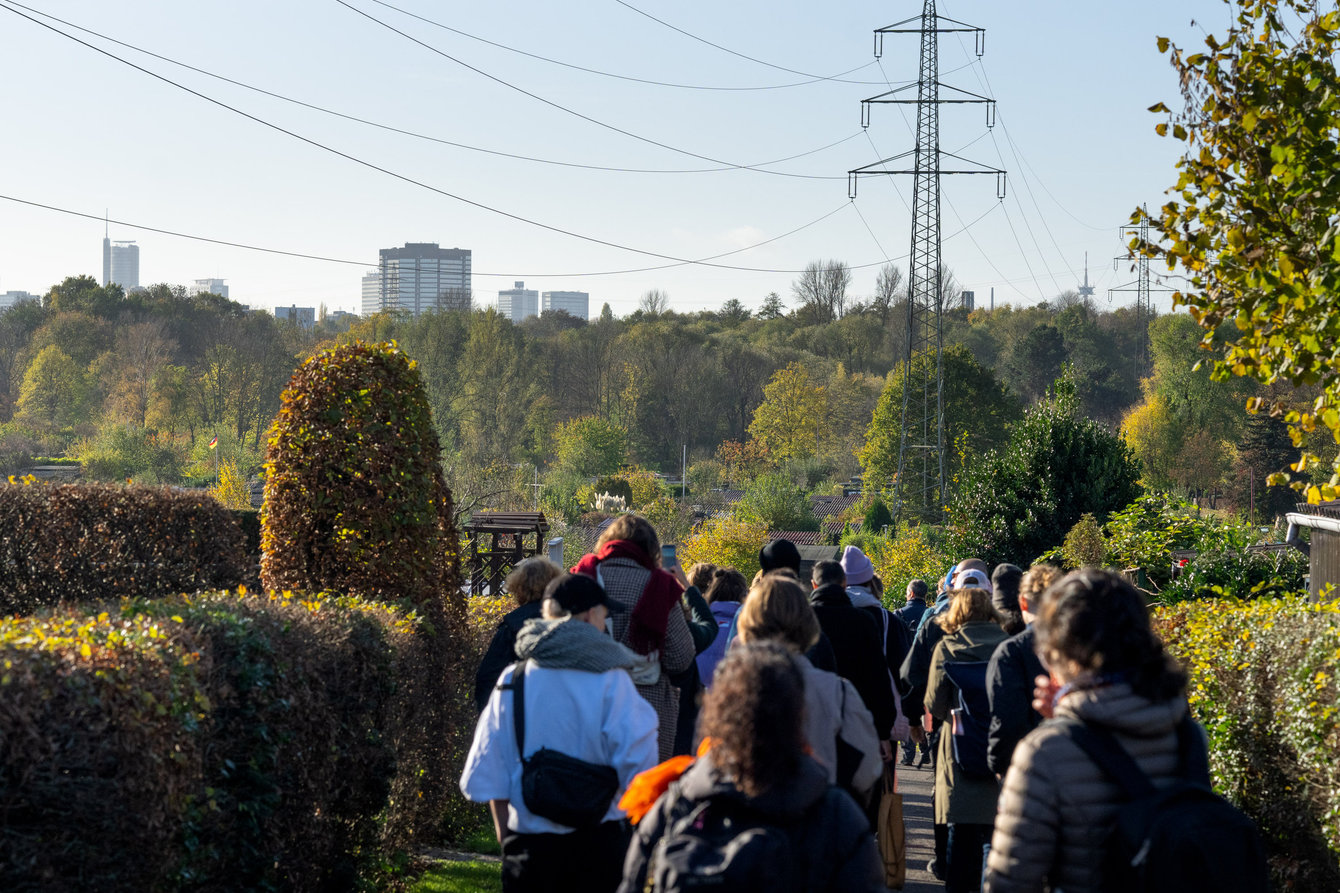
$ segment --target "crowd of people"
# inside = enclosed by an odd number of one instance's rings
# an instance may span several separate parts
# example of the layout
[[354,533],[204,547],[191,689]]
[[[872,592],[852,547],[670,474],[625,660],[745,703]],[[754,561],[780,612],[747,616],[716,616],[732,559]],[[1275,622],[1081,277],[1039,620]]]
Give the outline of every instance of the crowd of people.
[[1051,566],[988,565],[966,556],[940,581],[909,583],[904,607],[889,611],[872,561],[854,546],[814,566],[802,581],[800,552],[784,539],[765,545],[752,583],[733,568],[698,565],[685,570],[666,557],[652,524],[631,513],[612,522],[593,551],[567,572],[543,558],[526,559],[506,580],[519,606],[503,619],[479,669],[475,694],[481,713],[460,784],[467,798],[488,804],[502,851],[504,891],[665,891],[703,888],[883,892],[888,877],[877,838],[880,791],[897,766],[934,772],[935,857],[928,868],[950,893],[1104,889],[1103,848],[1123,801],[1122,788],[1089,755],[1073,726],[1101,727],[1157,786],[1208,769],[1185,753],[1205,746],[1189,717],[1183,675],[1152,631],[1143,595],[1118,575],[1091,569],[1063,575]]

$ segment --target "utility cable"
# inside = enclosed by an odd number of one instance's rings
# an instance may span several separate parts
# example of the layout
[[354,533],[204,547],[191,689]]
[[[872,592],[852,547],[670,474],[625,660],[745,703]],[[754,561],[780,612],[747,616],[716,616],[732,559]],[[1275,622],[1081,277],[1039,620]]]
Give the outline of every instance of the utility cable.
[[[370,0],[372,2],[427,24],[475,41],[529,58],[589,74],[653,86],[702,91],[741,92],[763,91],[793,88],[828,81],[834,81],[874,65],[873,61],[830,77],[808,75],[806,80],[791,83],[741,87],[676,83],[638,77],[594,69],[533,53],[469,33],[446,24],[415,13],[382,0]],[[842,80],[841,83],[874,84],[879,82]]]
[[[695,174],[736,170],[739,166],[731,165],[692,169],[630,168],[580,163],[517,154],[457,142],[381,123],[331,109],[281,94],[194,66],[117,39],[11,0],[5,0],[11,5],[51,20],[86,34],[204,76],[272,98],[335,117],[389,132],[447,146],[511,159],[543,164],[605,172],[648,174]],[[858,137],[859,133],[854,134],[824,146],[782,158],[745,166],[750,169],[768,167],[822,152]]]
[[555,102],[474,66],[382,20],[345,0],[334,0],[339,4],[374,23],[433,53],[451,61],[491,81],[528,97],[547,106],[607,130],[644,143],[704,161],[733,168],[751,170],[767,174],[801,179],[820,180],[842,179],[830,176],[801,174],[770,170],[729,162],[683,149],[624,129]]
[[712,263],[705,261],[681,258],[629,246],[544,223],[473,200],[388,169],[287,129],[209,96],[136,64],[17,10],[0,0],[1,8],[107,57],[190,94],[313,147],[367,168],[464,204],[551,232],[599,245],[672,262],[671,266],[689,264],[750,272],[795,272]]

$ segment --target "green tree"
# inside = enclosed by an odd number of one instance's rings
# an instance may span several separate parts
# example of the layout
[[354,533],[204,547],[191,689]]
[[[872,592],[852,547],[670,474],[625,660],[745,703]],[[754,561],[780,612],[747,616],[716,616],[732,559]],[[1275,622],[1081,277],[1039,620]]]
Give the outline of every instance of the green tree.
[[1059,375],[1067,358],[1067,354],[1062,334],[1055,326],[1048,323],[1036,326],[1012,346],[1007,364],[1010,374],[1010,380],[1019,395],[1029,403],[1035,402],[1046,394],[1048,388]]
[[610,475],[617,471],[627,460],[627,447],[625,433],[622,429],[597,416],[582,416],[561,424],[555,432],[557,468],[584,477]]
[[1065,535],[1086,511],[1102,522],[1113,511],[1129,504],[1139,495],[1139,464],[1123,440],[1081,414],[1074,375],[1068,369],[1047,398],[1027,411],[1023,420],[1012,429],[1008,444],[970,467],[956,497],[949,504],[950,541],[954,554],[978,556],[992,564],[1005,560],[1025,566],[1049,548],[1060,545]]
[[793,482],[790,476],[782,472],[775,472],[757,477],[747,488],[742,498],[735,506],[735,516],[743,521],[763,524],[769,531],[811,531],[819,529],[819,521],[815,518],[808,494]]
[[83,369],[67,354],[55,345],[48,345],[33,359],[25,373],[20,392],[17,416],[19,420],[46,427],[60,429],[88,420],[88,399],[91,391]]
[[[948,455],[947,472],[951,478],[962,474],[965,458],[980,456],[1006,440],[1009,425],[1020,417],[1019,402],[1004,387],[993,372],[981,364],[966,347],[955,345],[942,350],[944,383],[944,435],[946,444],[963,443],[966,450]],[[866,433],[866,441],[859,454],[867,490],[878,492],[892,489],[897,471],[902,421],[904,368],[900,367],[889,374]],[[924,368],[934,360],[925,353],[913,357],[913,362]]]
[[819,429],[822,422],[826,400],[824,386],[813,379],[807,366],[794,362],[775,373],[764,389],[763,402],[757,407],[749,427],[750,436],[762,444],[770,456],[778,461],[813,456],[818,448]]
[[[1174,114],[1161,102],[1150,110],[1169,114],[1155,130],[1187,144],[1169,200],[1149,216],[1157,237],[1136,247],[1186,277],[1186,286],[1174,295],[1205,330],[1203,341],[1218,352],[1217,375],[1250,376],[1267,383],[1322,384],[1324,390],[1315,405],[1287,413],[1298,444],[1317,423],[1340,435],[1340,317],[1340,231],[1333,219],[1340,202],[1340,148],[1335,135],[1340,123],[1340,79],[1336,55],[1340,47],[1340,11],[1321,12],[1316,4],[1302,0],[1232,0],[1233,23],[1224,37],[1206,36],[1206,51],[1187,52],[1163,37],[1158,42],[1179,74],[1184,105]],[[1333,498],[1340,493],[1340,475],[1327,484],[1308,488],[1308,499]],[[1242,335],[1227,343],[1216,342],[1215,333],[1223,322],[1232,322]],[[1314,457],[1306,457],[1297,470],[1302,472]]]

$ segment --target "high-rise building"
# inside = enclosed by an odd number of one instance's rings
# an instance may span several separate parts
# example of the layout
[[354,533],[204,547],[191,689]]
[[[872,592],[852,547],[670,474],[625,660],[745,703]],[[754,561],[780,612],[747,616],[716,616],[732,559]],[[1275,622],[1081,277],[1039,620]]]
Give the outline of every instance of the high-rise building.
[[103,242],[103,286],[115,283],[128,293],[139,288],[139,249],[134,241],[112,241],[105,236]]
[[498,291],[498,312],[515,323],[520,323],[526,318],[539,315],[539,294],[537,290],[524,288],[524,282],[516,281],[513,289]]
[[573,291],[544,291],[542,295],[541,311],[556,310],[562,310],[573,316],[584,320],[589,319],[589,293]]
[[360,312],[365,317],[373,315],[381,310],[381,274],[379,270],[373,270],[365,273],[362,278]]
[[363,304],[364,315],[381,311],[403,310],[416,317],[426,312],[470,309],[472,296],[471,269],[471,250],[458,248],[442,249],[435,243],[406,243],[403,248],[380,249],[378,300],[375,307],[370,307],[366,297]]
[[39,296],[23,291],[10,290],[0,294],[0,310],[8,309],[21,302],[28,301],[39,301]]
[[190,291],[191,295],[204,294],[214,294],[224,298],[229,298],[229,290],[224,279],[212,278],[194,280],[194,283]]

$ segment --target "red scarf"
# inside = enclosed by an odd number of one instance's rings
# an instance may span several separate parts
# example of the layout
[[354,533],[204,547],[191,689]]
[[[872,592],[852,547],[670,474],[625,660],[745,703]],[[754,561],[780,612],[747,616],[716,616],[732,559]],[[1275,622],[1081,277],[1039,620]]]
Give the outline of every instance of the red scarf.
[[656,567],[645,551],[631,541],[615,540],[606,544],[595,553],[585,555],[571,571],[595,578],[599,564],[609,558],[629,558],[651,571],[651,576],[631,614],[627,638],[629,647],[640,655],[647,655],[654,651],[663,650],[671,610],[679,604],[683,591],[678,581],[670,574]]

